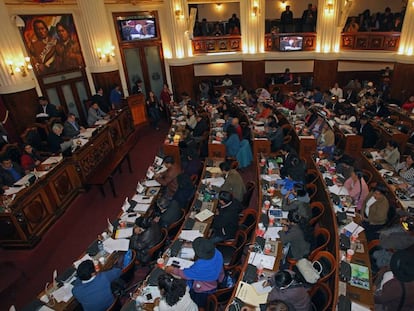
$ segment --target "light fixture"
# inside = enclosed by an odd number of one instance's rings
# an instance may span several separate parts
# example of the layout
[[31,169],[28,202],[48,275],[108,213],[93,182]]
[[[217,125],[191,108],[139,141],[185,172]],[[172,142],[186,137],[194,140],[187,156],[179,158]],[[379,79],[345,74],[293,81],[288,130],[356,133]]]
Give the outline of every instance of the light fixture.
[[216,6],[216,10],[220,11],[222,8],[222,4],[221,3],[217,3]]
[[98,56],[100,60],[106,60],[106,62],[110,62],[111,61],[111,57],[115,57],[115,48],[112,44],[109,48],[101,49],[102,48],[97,48],[97,50]]
[[287,2],[285,0],[281,0],[280,8],[283,10],[286,10]]
[[327,14],[332,14],[334,9],[333,3],[331,1],[333,0],[328,0],[328,1],[325,6],[325,10]]
[[256,17],[259,13],[259,8],[257,4],[253,4],[255,5],[252,7],[252,16]]
[[16,63],[11,60],[9,60],[8,59],[7,64],[9,68],[9,73],[12,77],[15,73],[21,73],[22,76],[25,77],[27,76],[28,72],[29,71],[33,69],[32,65],[30,63],[30,58],[25,56],[24,61],[23,61]]

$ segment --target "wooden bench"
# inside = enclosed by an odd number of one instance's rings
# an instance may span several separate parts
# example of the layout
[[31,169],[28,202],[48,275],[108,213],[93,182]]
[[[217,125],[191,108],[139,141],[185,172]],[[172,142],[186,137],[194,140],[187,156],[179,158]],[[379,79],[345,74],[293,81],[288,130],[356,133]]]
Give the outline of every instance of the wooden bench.
[[126,160],[128,164],[129,172],[132,173],[132,170],[129,152],[135,144],[135,135],[131,135],[128,140],[115,151],[108,155],[108,156],[95,170],[88,178],[86,185],[87,187],[94,186],[98,186],[103,196],[105,197],[104,185],[109,181],[110,187],[114,197],[117,196],[114,183],[113,181],[113,177],[118,170],[122,174],[122,163]]

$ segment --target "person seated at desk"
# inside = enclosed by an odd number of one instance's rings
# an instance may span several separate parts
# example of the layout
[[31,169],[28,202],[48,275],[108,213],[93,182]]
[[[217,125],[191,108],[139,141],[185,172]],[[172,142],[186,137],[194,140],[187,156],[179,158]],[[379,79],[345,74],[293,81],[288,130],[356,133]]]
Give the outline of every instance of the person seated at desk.
[[307,221],[299,216],[299,214],[291,210],[288,214],[288,219],[282,219],[282,230],[279,232],[279,236],[284,247],[284,256],[291,259],[298,260],[305,257],[310,253],[313,242],[312,240],[313,236],[313,228],[309,225]]
[[160,227],[159,223],[154,222],[151,217],[138,217],[135,221],[134,233],[130,239],[130,248],[136,250],[136,258],[139,262],[143,264],[147,264],[151,259],[148,253],[149,249],[154,246],[161,241],[162,236]]
[[294,111],[296,114],[297,118],[302,119],[304,119],[308,112],[307,108],[305,107],[303,99],[299,99],[296,103],[296,105]]
[[333,161],[336,163],[336,172],[343,175],[345,179],[349,178],[353,169],[353,167],[355,160],[350,156],[344,153],[344,151],[340,149],[336,148],[335,149],[332,156]]
[[352,168],[350,171],[350,177],[346,179],[344,184],[344,188],[347,189],[349,196],[351,196],[354,205],[356,205],[356,211],[360,211],[363,203],[369,192],[368,186],[365,181],[365,180],[361,171],[356,171]]
[[19,164],[12,161],[9,156],[5,156],[1,159],[0,172],[0,184],[3,190],[6,190],[14,185],[14,183],[21,179],[25,174],[24,170],[21,168]]
[[293,94],[294,93],[290,92],[287,99],[283,103],[283,107],[284,107],[292,111],[294,111],[296,107],[296,102],[294,98],[293,99]]
[[279,150],[282,146],[283,145],[284,135],[283,128],[278,126],[276,122],[274,121],[273,121],[268,124],[268,131],[266,135],[268,139],[271,143],[271,152],[275,152]]
[[232,80],[231,80],[229,75],[227,74],[226,74],[222,82],[222,86],[232,86],[233,84]]
[[177,182],[177,188],[174,194],[173,195],[172,199],[177,201],[180,205],[181,206],[188,206],[188,204],[193,197],[195,191],[195,187],[189,175],[188,175],[184,173],[180,173],[176,178]]
[[183,173],[184,173],[191,177],[191,176],[195,175],[199,176],[203,168],[203,164],[201,160],[197,151],[195,148],[189,147],[187,147],[183,153],[182,151],[182,162],[181,160]]
[[196,125],[192,132],[192,134],[193,138],[197,141],[201,141],[205,132],[208,131],[209,127],[206,120],[205,119],[201,114],[197,114],[199,115],[196,115],[197,124]]
[[81,133],[85,132],[85,128],[79,125],[76,120],[76,116],[72,113],[69,113],[67,119],[64,124],[64,128],[63,133],[65,137],[67,137],[72,138],[77,136]]
[[400,153],[398,149],[398,144],[395,140],[390,140],[386,143],[386,147],[378,153],[383,157],[384,160],[395,168],[399,162],[400,160]]
[[378,238],[379,234],[378,231],[384,227],[388,220],[389,202],[385,195],[386,191],[386,185],[379,184],[369,193],[363,202],[361,210],[362,225],[365,229],[367,240],[370,241]]
[[65,141],[62,137],[63,129],[63,125],[59,123],[55,123],[52,127],[52,131],[48,136],[48,143],[49,151],[55,154],[62,152],[63,153],[70,149],[72,145],[72,139]]
[[373,127],[369,122],[369,120],[367,116],[366,115],[362,115],[359,120],[360,121],[356,123],[355,130],[356,134],[361,135],[363,138],[363,143],[362,148],[373,148],[375,145],[378,137]]
[[370,106],[369,108],[377,117],[381,118],[385,118],[389,116],[390,115],[390,111],[389,110],[386,106],[384,102],[381,98],[376,98],[375,100],[375,104]]
[[318,115],[316,119],[309,125],[308,129],[316,139],[318,139],[322,132],[325,122],[324,118],[322,116]]
[[240,147],[240,140],[236,130],[233,125],[229,125],[226,132],[227,136],[225,140],[223,142],[226,148],[226,156],[236,158],[238,151],[239,153]]
[[414,266],[411,261],[414,257],[414,249],[411,247],[406,249],[395,252],[391,258],[390,266],[388,269],[384,269],[376,278],[374,286],[374,292],[375,310],[379,310],[386,311],[390,310],[409,311],[413,310],[414,300],[414,295],[412,294],[414,291]]
[[323,125],[322,131],[317,140],[317,149],[323,151],[323,153],[327,154],[329,158],[330,158],[333,153],[335,146],[335,135],[328,122],[325,122]]
[[343,92],[342,88],[340,88],[338,83],[336,82],[332,88],[331,87],[330,92],[334,97],[335,95],[338,99],[342,99],[343,97]]
[[111,109],[111,108],[106,98],[105,96],[104,98],[104,91],[102,87],[98,86],[97,88],[97,92],[96,94],[92,96],[92,102],[97,102],[100,109],[106,113],[108,113]]
[[258,113],[255,118],[257,120],[263,119],[267,119],[272,113],[272,111],[269,105],[265,103],[261,102],[258,102],[257,107]]
[[177,176],[181,173],[181,169],[180,169],[178,164],[176,164],[173,157],[169,156],[166,156],[163,163],[167,169],[167,170],[162,173],[155,175],[155,180],[163,186],[162,190],[167,199],[171,199],[175,193],[178,188]]
[[208,295],[214,293],[217,289],[218,283],[224,279],[223,258],[222,254],[216,249],[214,243],[206,238],[198,237],[191,243],[195,253],[195,262],[191,267],[181,270],[180,268],[169,266],[165,267],[165,272],[172,274],[188,281],[187,284],[191,284],[190,289],[190,296],[199,308],[204,308],[206,305]]
[[170,201],[164,197],[160,197],[157,201],[155,212],[156,217],[154,218],[154,222],[158,222],[161,228],[168,228],[172,224],[177,221],[182,217],[182,213],[179,202],[175,200]]
[[283,74],[281,75],[282,83],[286,85],[293,82],[293,74],[291,73],[289,68],[286,68]]
[[153,311],[172,311],[176,310],[185,311],[199,311],[198,307],[195,302],[191,299],[190,290],[185,280],[180,279],[176,278],[170,274],[161,274],[158,279],[158,288],[159,288],[161,297],[155,299]]
[[34,148],[29,144],[25,144],[24,146],[24,150],[21,157],[21,167],[26,171],[31,171],[41,164],[41,163],[44,159],[44,158],[40,156]]
[[288,307],[288,309],[280,309],[283,310],[308,311],[312,310],[311,305],[311,301],[310,297],[308,293],[308,288],[299,283],[295,278],[296,277],[294,272],[290,270],[280,270],[273,275],[267,282],[272,288],[271,292],[268,294],[267,301],[270,302],[278,300],[284,302]]
[[293,211],[297,213],[300,217],[307,221],[312,218],[312,212],[310,206],[310,199],[309,195],[303,185],[299,184],[295,184],[292,190],[288,191],[284,196],[282,201],[282,205],[281,207],[283,211]]
[[226,191],[220,191],[218,198],[218,207],[212,225],[213,232],[210,240],[215,244],[227,240],[234,239],[238,226],[239,213],[242,208],[240,202],[237,201],[230,192]]
[[87,120],[88,126],[93,126],[97,120],[107,120],[109,119],[109,115],[108,115],[100,109],[98,104],[97,102],[93,102],[88,111],[88,116]]
[[401,108],[407,111],[411,112],[414,108],[414,95],[413,95],[409,97],[407,101],[403,104]]
[[38,100],[39,104],[36,115],[37,121],[40,121],[48,119],[54,117],[59,117],[59,113],[55,105],[51,104],[49,104],[47,98],[43,96],[42,96],[38,98]]
[[406,160],[397,164],[395,168],[396,172],[406,181],[406,183],[413,187],[414,183],[414,154],[412,153],[411,153],[407,155]]
[[195,115],[194,108],[192,107],[188,107],[187,112],[188,110],[188,113],[186,117],[186,124],[188,128],[192,131],[193,131],[197,124],[197,120]]
[[222,162],[219,166],[221,170],[224,175],[225,181],[223,185],[221,186],[220,191],[227,191],[231,193],[235,199],[237,199],[241,203],[246,192],[246,188],[243,179],[239,173],[235,169],[231,169],[230,163],[226,161],[227,162]]
[[104,311],[112,304],[115,298],[114,297],[111,290],[111,282],[121,276],[121,269],[117,268],[114,268],[110,270],[98,273],[95,272],[94,264],[92,260],[85,260],[77,268],[77,279],[72,290],[73,295],[82,306],[84,311],[98,311],[96,310]]
[[355,123],[357,119],[356,116],[356,112],[354,108],[348,103],[344,102],[341,108],[338,112],[338,116],[334,117],[335,122],[341,125],[347,125],[351,126],[351,124]]
[[283,145],[280,150],[284,158],[283,163],[280,169],[280,174],[282,178],[289,178],[295,182],[304,184],[306,175],[306,164],[303,160],[299,158],[298,154],[293,149],[293,148],[288,145]]

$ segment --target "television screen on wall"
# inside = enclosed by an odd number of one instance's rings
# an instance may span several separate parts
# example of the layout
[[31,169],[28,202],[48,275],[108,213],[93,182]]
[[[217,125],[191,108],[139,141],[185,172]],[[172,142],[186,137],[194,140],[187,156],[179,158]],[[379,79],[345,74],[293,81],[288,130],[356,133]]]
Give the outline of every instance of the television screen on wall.
[[130,16],[126,17],[118,17],[117,19],[119,34],[122,41],[148,40],[153,39],[158,37],[155,17],[149,16]]
[[301,36],[282,36],[281,35],[279,44],[280,50],[281,51],[301,51],[303,46],[303,37]]

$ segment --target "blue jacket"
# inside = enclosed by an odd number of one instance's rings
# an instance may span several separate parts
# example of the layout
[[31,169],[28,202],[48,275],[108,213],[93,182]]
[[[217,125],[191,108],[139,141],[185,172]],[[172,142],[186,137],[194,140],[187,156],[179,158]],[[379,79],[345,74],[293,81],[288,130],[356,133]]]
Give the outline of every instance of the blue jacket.
[[236,157],[238,152],[240,148],[240,140],[238,135],[236,134],[238,133],[234,133],[224,141],[225,147],[226,145],[226,155],[232,157]]
[[113,268],[111,270],[99,273],[96,276],[92,281],[85,283],[78,279],[75,284],[72,292],[74,296],[82,306],[84,311],[104,311],[113,303],[114,299],[111,289],[111,282],[117,278],[121,275],[121,270],[118,268]]

